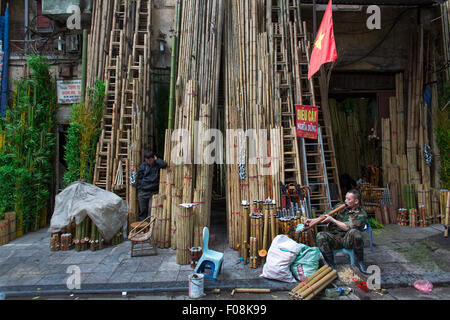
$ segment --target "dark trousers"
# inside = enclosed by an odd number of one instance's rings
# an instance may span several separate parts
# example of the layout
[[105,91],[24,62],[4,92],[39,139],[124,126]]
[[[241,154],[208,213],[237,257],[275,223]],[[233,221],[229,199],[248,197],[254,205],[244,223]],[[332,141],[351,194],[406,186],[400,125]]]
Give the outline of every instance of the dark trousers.
[[141,221],[148,217],[150,215],[152,206],[152,196],[158,193],[155,191],[139,191],[138,193],[139,213],[139,220]]

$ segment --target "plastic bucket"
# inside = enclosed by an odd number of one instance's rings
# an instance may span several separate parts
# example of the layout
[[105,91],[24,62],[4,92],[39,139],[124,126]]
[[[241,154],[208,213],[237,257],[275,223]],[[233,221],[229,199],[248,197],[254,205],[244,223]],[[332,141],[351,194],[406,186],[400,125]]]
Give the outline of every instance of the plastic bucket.
[[199,298],[204,296],[204,274],[195,273],[189,276],[189,297],[193,299]]

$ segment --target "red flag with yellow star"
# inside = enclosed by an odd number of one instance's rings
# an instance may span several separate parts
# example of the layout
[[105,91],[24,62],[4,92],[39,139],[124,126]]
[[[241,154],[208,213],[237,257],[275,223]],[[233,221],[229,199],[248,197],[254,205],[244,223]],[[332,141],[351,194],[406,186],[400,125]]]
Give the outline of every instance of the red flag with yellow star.
[[309,80],[320,68],[322,64],[333,61],[337,61],[337,53],[334,35],[332,15],[332,0],[330,0],[327,7],[317,34],[310,60],[308,75]]

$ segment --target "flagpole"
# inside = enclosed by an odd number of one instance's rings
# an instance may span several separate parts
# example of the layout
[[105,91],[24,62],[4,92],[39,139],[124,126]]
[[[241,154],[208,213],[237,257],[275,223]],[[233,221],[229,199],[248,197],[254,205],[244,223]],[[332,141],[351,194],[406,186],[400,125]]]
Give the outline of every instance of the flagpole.
[[316,0],[313,0],[313,38],[315,42],[316,36],[317,27],[316,16]]

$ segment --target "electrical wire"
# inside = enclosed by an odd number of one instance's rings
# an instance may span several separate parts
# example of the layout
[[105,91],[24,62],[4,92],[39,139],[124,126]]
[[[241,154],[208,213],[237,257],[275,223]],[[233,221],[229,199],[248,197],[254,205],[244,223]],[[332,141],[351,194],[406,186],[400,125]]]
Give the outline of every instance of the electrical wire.
[[403,11],[396,17],[395,21],[391,27],[381,40],[368,52],[362,56],[357,59],[345,63],[341,63],[336,66],[339,67],[343,67],[354,64],[355,63],[360,61],[369,56],[377,49],[378,49],[391,33],[396,25],[397,25],[401,18],[406,12],[410,10],[409,8],[408,8]]

